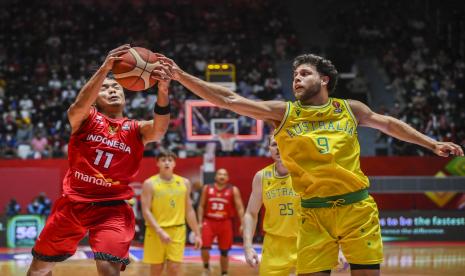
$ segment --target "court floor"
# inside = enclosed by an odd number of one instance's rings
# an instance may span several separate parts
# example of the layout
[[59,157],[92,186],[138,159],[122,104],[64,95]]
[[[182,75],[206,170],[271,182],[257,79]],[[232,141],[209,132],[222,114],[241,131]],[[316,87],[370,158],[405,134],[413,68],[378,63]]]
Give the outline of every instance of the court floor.
[[[385,243],[385,260],[382,266],[382,275],[465,275],[465,243],[439,242],[410,242],[406,243]],[[70,276],[75,275],[84,276],[97,274],[90,249],[82,246],[71,259],[59,264],[54,268],[53,275],[60,276]],[[8,276],[13,275],[24,275],[31,260],[30,249],[0,249],[0,275]],[[238,246],[231,250],[231,264],[229,275],[234,276],[258,275],[258,271],[247,266],[243,260],[242,249]],[[149,275],[149,266],[140,262],[143,252],[140,247],[135,247],[130,249],[132,262],[122,275]],[[183,267],[184,275],[188,276],[201,275],[202,267],[198,251],[187,247]],[[213,271],[212,275],[219,275],[218,261],[219,253],[215,248],[212,252],[212,259],[211,264]],[[349,275],[349,271],[332,273],[332,275]],[[258,245],[256,251],[261,252]]]

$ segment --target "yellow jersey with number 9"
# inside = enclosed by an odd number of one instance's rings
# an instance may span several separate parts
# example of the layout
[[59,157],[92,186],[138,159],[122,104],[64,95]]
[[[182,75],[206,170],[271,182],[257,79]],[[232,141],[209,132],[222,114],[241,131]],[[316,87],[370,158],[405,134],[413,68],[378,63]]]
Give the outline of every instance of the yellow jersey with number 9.
[[155,175],[147,179],[152,182],[153,192],[151,210],[154,217],[161,227],[167,227],[185,224],[185,213],[187,188],[183,177],[174,174],[170,181],[164,180],[159,175]]
[[303,106],[299,101],[287,103],[286,113],[280,125],[274,133],[280,153],[281,159],[291,174],[294,190],[305,199],[316,197],[325,197],[339,195],[357,191],[369,187],[369,181],[360,168],[360,147],[357,136],[357,122],[346,99],[329,98],[328,102],[321,106]]
[[262,187],[262,200],[265,207],[265,213],[263,223],[263,228],[265,232],[273,235],[285,237],[297,237],[299,227],[298,222],[298,216],[300,212],[300,197],[293,191],[291,178],[289,175],[283,176],[278,176],[275,167],[275,162],[260,171]]

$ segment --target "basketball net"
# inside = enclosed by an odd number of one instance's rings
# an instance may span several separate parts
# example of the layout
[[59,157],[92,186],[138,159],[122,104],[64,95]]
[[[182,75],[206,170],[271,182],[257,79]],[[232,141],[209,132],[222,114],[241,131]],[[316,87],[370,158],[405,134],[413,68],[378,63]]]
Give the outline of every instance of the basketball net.
[[221,145],[221,150],[225,152],[230,152],[234,151],[234,144],[236,140],[236,136],[235,134],[227,133],[222,133],[218,135],[218,139]]

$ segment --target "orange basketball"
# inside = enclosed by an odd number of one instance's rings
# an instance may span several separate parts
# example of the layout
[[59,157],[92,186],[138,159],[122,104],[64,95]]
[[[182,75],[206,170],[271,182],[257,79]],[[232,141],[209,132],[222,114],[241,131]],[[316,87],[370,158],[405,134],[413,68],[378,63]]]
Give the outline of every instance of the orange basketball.
[[125,88],[132,91],[138,91],[145,90],[156,84],[156,80],[149,77],[155,67],[157,58],[154,53],[147,49],[139,47],[134,47],[129,49],[129,52],[121,56],[122,60],[115,61],[112,70],[115,80]]

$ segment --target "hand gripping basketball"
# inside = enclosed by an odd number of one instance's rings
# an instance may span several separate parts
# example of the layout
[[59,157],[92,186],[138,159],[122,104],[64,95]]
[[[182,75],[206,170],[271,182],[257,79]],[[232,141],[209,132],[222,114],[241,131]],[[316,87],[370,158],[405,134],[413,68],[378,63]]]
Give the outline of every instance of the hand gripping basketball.
[[128,44],[124,44],[110,51],[105,59],[105,60],[102,66],[104,69],[108,70],[108,71],[112,69],[115,61],[119,60],[123,60],[121,56],[125,54],[129,51],[130,47],[130,45]]
[[125,88],[132,91],[138,91],[145,90],[156,84],[157,80],[166,80],[170,79],[168,70],[159,59],[158,55],[145,48],[137,47],[128,48],[127,51],[114,61],[112,69],[115,79]]

